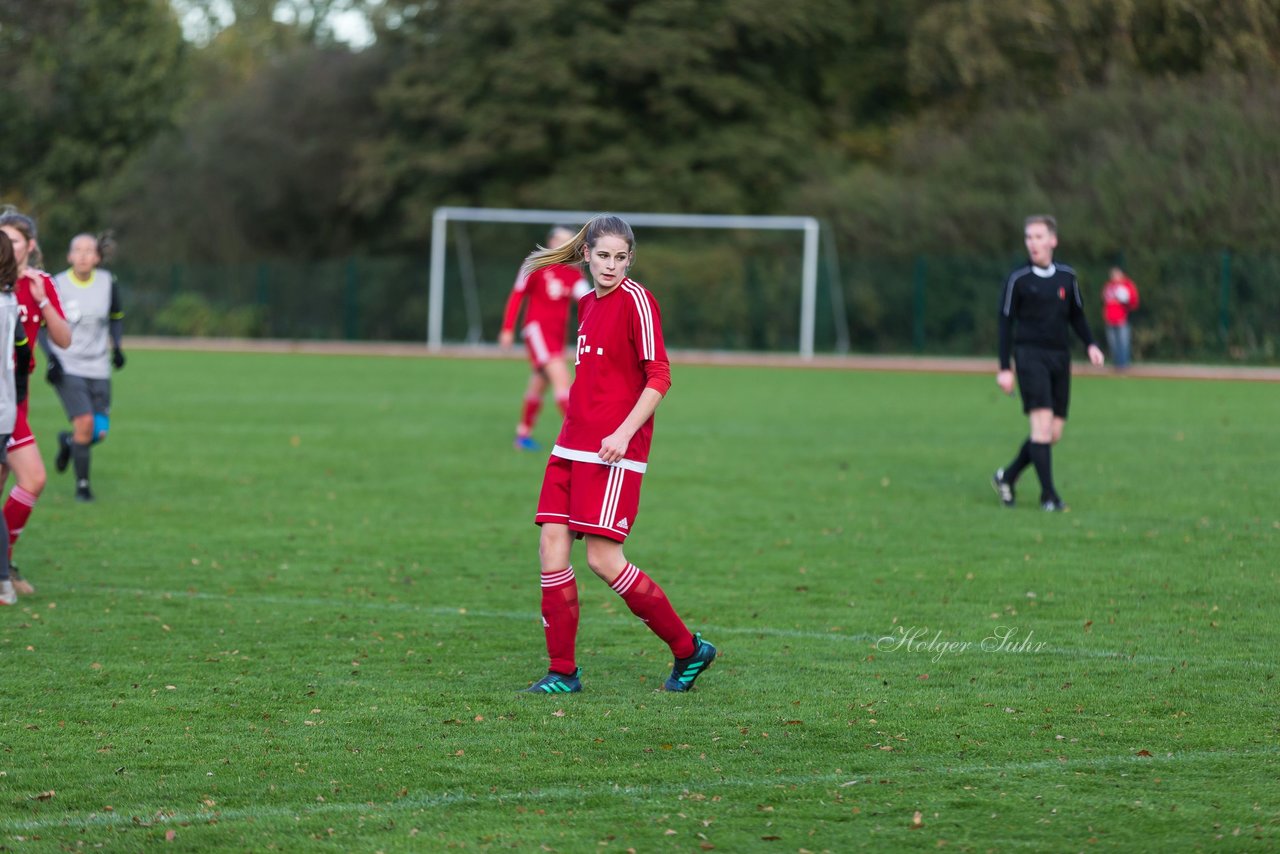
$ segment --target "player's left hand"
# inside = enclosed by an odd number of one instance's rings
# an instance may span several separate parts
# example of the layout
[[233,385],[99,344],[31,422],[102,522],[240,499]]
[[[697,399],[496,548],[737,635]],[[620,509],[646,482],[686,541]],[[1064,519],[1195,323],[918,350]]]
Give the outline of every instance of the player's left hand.
[[117,347],[113,349],[112,362],[114,368],[118,370],[123,368],[126,363],[126,359],[122,349]]
[[626,435],[622,430],[603,438],[598,456],[604,463],[619,463],[624,457],[632,435]]
[[1100,348],[1096,345],[1091,345],[1088,349],[1088,356],[1092,365],[1100,368],[1105,362],[1105,358]]

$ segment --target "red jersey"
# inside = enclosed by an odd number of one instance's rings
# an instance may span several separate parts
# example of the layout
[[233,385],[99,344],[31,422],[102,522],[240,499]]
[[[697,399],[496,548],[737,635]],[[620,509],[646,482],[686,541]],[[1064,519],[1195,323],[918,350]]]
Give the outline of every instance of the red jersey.
[[[580,300],[575,377],[570,393],[568,410],[553,455],[584,462],[604,463],[597,457],[602,441],[623,425],[647,384],[646,362],[668,363],[662,332],[659,306],[649,290],[625,277],[618,286],[601,299],[593,290]],[[643,472],[649,453],[654,422],[651,416],[632,437],[621,465]]]
[[[44,324],[43,311],[31,294],[29,279],[24,275],[18,282],[15,292],[18,303],[19,320],[30,344],[32,353],[31,364],[31,372],[35,372],[36,364],[37,337],[40,329]],[[42,271],[31,271],[35,275],[40,276],[44,286],[46,297],[59,316],[65,317],[60,302],[54,280]]]
[[539,324],[544,340],[563,342],[571,297],[579,298],[589,289],[579,268],[565,264],[554,264],[540,269],[529,275],[517,278],[506,307],[502,328],[503,333],[513,331],[522,305],[527,298],[529,303],[525,318],[525,328],[533,324]]
[[1104,315],[1104,322],[1109,325],[1121,325],[1127,322],[1128,314],[1137,308],[1139,304],[1139,297],[1136,285],[1127,277],[1118,281],[1108,281],[1105,285],[1102,292]]

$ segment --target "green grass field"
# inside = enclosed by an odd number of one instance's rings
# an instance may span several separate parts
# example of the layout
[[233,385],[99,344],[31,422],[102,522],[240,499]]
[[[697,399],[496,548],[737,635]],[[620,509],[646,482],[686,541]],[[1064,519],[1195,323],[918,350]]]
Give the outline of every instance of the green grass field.
[[[112,436],[94,454],[95,505],[74,504],[69,475],[54,475],[14,558],[40,590],[0,615],[0,850],[381,851],[511,848],[571,851],[1222,850],[1280,845],[1280,743],[1275,680],[1280,639],[1280,506],[1277,502],[1277,388],[1270,384],[1077,379],[1068,436],[1054,457],[1067,515],[1038,512],[1034,475],[1022,482],[1025,507],[1004,511],[986,481],[1026,433],[1018,405],[998,393],[991,378],[679,366],[659,418],[641,512],[627,555],[662,584],[685,619],[722,649],[722,657],[689,695],[657,692],[670,666],[666,650],[588,570],[579,545],[584,694],[560,698],[516,694],[545,670],[533,512],[544,460],[509,448],[526,369],[522,362],[136,352],[116,381]],[[32,416],[50,462],[61,415],[50,389],[35,383]],[[538,428],[548,443],[559,425],[553,411]]]

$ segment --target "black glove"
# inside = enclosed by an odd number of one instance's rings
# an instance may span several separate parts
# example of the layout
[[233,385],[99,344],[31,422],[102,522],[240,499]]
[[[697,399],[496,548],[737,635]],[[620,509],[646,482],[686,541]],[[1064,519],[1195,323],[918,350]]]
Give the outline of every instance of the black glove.
[[15,346],[14,357],[15,386],[16,402],[20,403],[27,398],[32,357],[30,341]]
[[57,385],[60,383],[64,375],[63,367],[59,361],[50,357],[46,373],[46,379],[50,384]]
[[30,374],[25,371],[20,371],[15,374],[15,382],[16,402],[20,404],[27,398],[28,394]]
[[112,362],[115,369],[122,369],[126,363],[126,358],[121,348],[117,347],[113,349]]

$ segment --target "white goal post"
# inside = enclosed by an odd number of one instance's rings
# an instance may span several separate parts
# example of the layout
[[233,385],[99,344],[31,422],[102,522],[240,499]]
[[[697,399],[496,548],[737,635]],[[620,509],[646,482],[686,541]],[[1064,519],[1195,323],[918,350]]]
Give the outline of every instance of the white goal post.
[[[718,229],[801,231],[803,235],[803,251],[799,335],[799,355],[808,360],[814,356],[815,305],[818,269],[819,221],[812,217],[679,214],[660,213],[616,213],[633,226]],[[429,350],[438,351],[443,346],[445,263],[448,225],[449,221],[537,224],[549,226],[564,223],[584,223],[599,212],[461,207],[437,207],[433,216],[427,327],[427,342]]]

